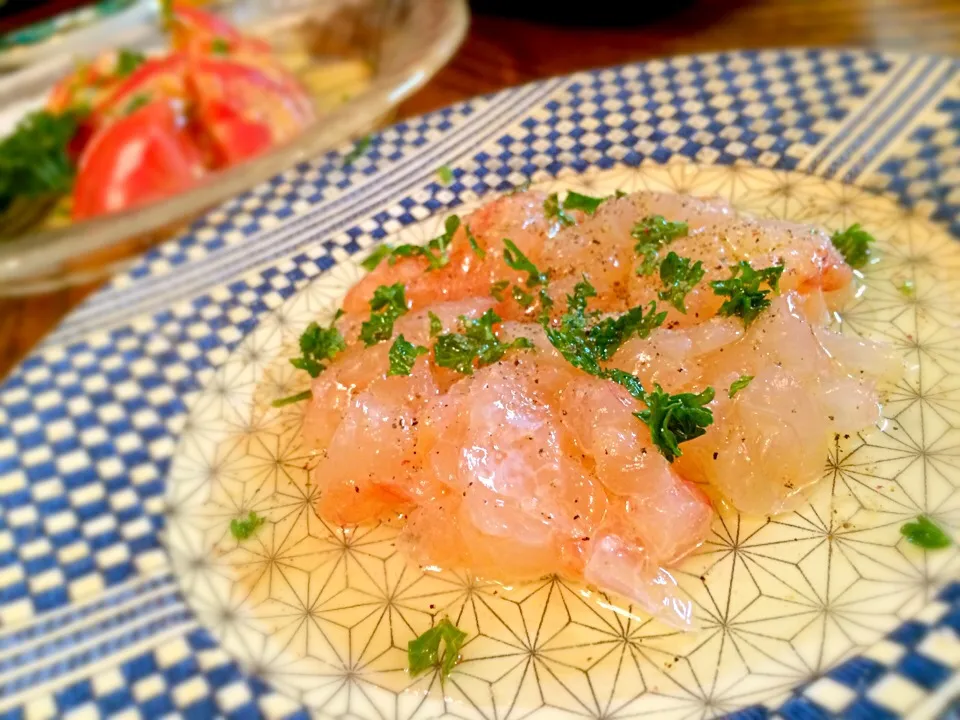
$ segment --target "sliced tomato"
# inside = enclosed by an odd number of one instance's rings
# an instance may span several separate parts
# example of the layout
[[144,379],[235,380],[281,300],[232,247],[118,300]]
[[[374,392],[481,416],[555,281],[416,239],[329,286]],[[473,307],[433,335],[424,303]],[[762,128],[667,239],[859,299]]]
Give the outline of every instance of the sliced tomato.
[[131,110],[157,100],[165,99],[185,104],[187,100],[187,91],[186,78],[189,62],[188,57],[181,53],[174,53],[167,56],[149,59],[117,84],[95,105],[91,120],[98,128],[107,123],[130,114]]
[[174,49],[192,53],[207,54],[269,54],[271,50],[269,44],[262,40],[245,36],[224,19],[216,15],[205,12],[197,8],[175,3],[173,21],[171,30]]
[[192,141],[181,117],[169,101],[159,100],[147,104],[101,129],[88,144],[80,160],[73,196],[73,220],[80,220],[117,211],[174,194],[193,186],[204,173],[200,150]]
[[51,112],[60,113],[79,106],[94,107],[120,80],[116,73],[117,51],[109,51],[100,54],[94,60],[77,65],[74,70],[55,85],[47,101],[47,107]]
[[194,104],[195,119],[209,142],[214,165],[220,167],[229,166],[260,153],[275,144],[284,142],[295,136],[315,119],[312,101],[289,74],[278,75],[276,70],[267,71],[234,58],[222,58],[210,56],[193,56],[187,80]]

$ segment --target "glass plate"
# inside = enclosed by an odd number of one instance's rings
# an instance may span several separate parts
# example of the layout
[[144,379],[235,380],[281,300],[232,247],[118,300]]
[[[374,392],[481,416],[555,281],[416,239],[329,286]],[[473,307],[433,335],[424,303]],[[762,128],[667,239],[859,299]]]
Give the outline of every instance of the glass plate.
[[[212,174],[191,191],[125,211],[55,229],[45,229],[0,242],[0,295],[17,295],[48,291],[97,279],[127,264],[137,253],[176,230],[200,212],[239,193],[304,160],[369,131],[401,101],[425,83],[448,60],[463,39],[469,20],[465,0],[243,0],[227,4],[224,11],[238,26],[271,42],[282,50],[301,28],[309,28],[312,49],[329,66],[331,83],[309,85],[326,110],[316,123],[293,141],[238,166]],[[0,79],[0,133],[25,112],[41,105],[49,88],[69,70],[78,57],[88,57],[105,46],[93,41],[75,55],[65,54]],[[163,40],[156,27],[138,25],[110,36],[114,47],[158,48]],[[371,69],[368,77],[360,78],[351,70],[359,61]]]

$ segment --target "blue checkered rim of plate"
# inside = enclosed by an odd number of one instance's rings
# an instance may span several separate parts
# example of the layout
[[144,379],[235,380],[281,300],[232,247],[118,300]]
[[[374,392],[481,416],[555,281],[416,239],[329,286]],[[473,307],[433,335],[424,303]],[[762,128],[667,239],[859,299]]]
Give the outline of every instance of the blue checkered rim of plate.
[[[245,334],[313,277],[403,227],[496,190],[571,173],[687,158],[701,164],[745,164],[800,171],[890,193],[920,216],[944,223],[960,237],[960,65],[952,59],[886,53],[809,51],[708,54],[649,62],[555,79],[480,98],[395,125],[376,136],[366,154],[345,167],[347,147],[297,167],[216,209],[181,237],[158,247],[73,314],[0,385],[0,718],[79,716],[303,717],[304,710],[234,663],[196,622],[180,596],[158,537],[164,517],[164,477],[192,400]],[[915,620],[905,623],[877,646],[802,685],[778,709],[756,706],[735,713],[744,718],[892,717],[924,707],[942,707],[942,699],[957,690],[960,583],[941,589]],[[444,164],[453,171],[453,183],[442,185],[435,171]]]

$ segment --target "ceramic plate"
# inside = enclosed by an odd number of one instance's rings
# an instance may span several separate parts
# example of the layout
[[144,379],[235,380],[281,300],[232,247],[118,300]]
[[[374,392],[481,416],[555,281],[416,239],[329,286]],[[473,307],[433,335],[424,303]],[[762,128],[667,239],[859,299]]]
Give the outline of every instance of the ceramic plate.
[[[658,61],[557,79],[478,99],[392,127],[376,137],[366,155],[345,166],[346,148],[295,168],[214,211],[178,240],[165,244],[79,309],[0,386],[0,717],[106,716],[430,718],[618,717],[934,717],[960,689],[960,555],[955,548],[927,553],[904,542],[898,529],[923,512],[956,533],[960,523],[960,221],[960,65],[949,59],[848,51],[723,53]],[[695,633],[678,634],[616,598],[555,577],[509,588],[452,573],[424,574],[395,552],[393,526],[336,529],[317,517],[299,438],[300,408],[272,409],[266,401],[300,387],[284,357],[307,322],[327,319],[361,271],[356,261],[385,237],[414,243],[434,236],[448,210],[461,212],[530,178],[537,187],[601,193],[645,188],[726,197],[746,212],[841,227],[858,221],[877,235],[879,260],[867,270],[867,292],[845,316],[845,331],[889,342],[902,354],[908,372],[887,394],[884,422],[875,431],[837,440],[824,461],[825,480],[803,509],[770,519],[721,514],[707,543],[677,571],[701,622]],[[470,634],[461,666],[442,687],[437,676],[408,677],[405,644],[445,614]],[[252,510],[269,521],[253,539],[238,545],[228,531],[230,520]],[[445,164],[455,181],[445,186],[435,172]]]

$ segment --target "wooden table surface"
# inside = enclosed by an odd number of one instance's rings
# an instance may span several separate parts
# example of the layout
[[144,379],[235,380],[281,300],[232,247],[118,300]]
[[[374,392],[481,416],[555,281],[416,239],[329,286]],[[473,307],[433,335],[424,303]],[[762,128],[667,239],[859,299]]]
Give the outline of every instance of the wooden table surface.
[[[766,48],[792,46],[855,46],[960,55],[960,0],[701,0],[676,15],[645,26],[605,28],[562,27],[477,13],[466,41],[454,59],[426,87],[400,107],[401,117],[428,111],[471,96],[541,78],[584,69],[673,54],[741,48]],[[35,297],[0,301],[0,378],[70,310],[95,289],[94,285]]]

